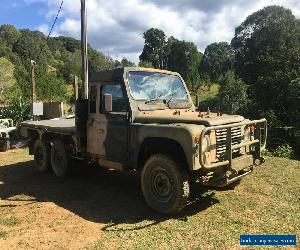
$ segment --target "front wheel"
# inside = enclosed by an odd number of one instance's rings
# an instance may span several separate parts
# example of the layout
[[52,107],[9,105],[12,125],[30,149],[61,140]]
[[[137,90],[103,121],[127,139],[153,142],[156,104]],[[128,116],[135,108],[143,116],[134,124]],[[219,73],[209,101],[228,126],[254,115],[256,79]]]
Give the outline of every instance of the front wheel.
[[190,183],[188,174],[186,170],[182,168],[174,161],[168,157],[160,154],[157,154],[150,157],[145,164],[141,174],[141,181],[142,191],[146,201],[155,211],[165,214],[172,215],[176,214],[185,207],[188,201],[190,194]]

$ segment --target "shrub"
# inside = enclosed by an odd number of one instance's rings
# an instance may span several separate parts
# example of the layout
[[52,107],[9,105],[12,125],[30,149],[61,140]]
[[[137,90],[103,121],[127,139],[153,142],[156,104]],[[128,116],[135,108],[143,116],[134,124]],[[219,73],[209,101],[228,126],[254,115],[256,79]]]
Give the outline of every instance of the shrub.
[[293,155],[294,154],[293,149],[289,144],[285,143],[286,144],[279,145],[276,149],[271,151],[267,149],[263,150],[262,154],[266,156],[274,156],[284,158],[291,158]]
[[247,85],[242,81],[238,79],[236,79],[234,72],[230,71],[225,74],[225,76],[220,79],[220,86],[221,86],[219,91],[220,105],[221,111],[231,114],[240,113],[244,113],[245,108],[246,108],[249,101],[247,94]]
[[279,157],[287,158],[291,158],[293,154],[293,149],[290,145],[286,143],[286,144],[281,145],[279,146],[273,151],[273,155]]
[[17,125],[25,119],[29,117],[30,113],[30,106],[28,102],[21,96],[17,96],[19,97],[14,97],[9,103],[8,108],[5,109],[3,113],[3,117],[5,118],[9,118],[13,120],[15,125]]

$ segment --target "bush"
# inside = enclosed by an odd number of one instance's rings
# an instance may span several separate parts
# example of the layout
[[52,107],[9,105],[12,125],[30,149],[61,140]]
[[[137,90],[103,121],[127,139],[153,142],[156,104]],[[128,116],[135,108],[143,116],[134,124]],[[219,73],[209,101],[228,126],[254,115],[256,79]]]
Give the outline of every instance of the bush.
[[273,155],[279,157],[287,158],[291,158],[293,154],[293,148],[288,144],[284,144],[279,146],[273,151]]
[[46,74],[38,75],[37,80],[36,90],[37,94],[37,98],[39,101],[48,102],[59,102],[68,100],[69,98],[67,94],[67,86],[63,79],[57,76],[53,73],[50,73]]
[[242,81],[238,79],[236,79],[234,72],[230,71],[225,74],[225,76],[220,79],[220,88],[219,93],[220,105],[221,111],[231,114],[242,114],[244,113],[246,108],[249,101],[247,94],[247,85]]
[[291,158],[293,155],[294,154],[293,149],[289,144],[285,143],[285,144],[279,146],[274,150],[270,151],[266,149],[261,153],[266,156],[274,156],[284,158]]
[[30,113],[30,106],[28,102],[21,96],[17,96],[19,97],[14,97],[9,103],[8,108],[5,109],[2,115],[3,115],[4,118],[9,118],[13,120],[15,125],[17,125],[25,119],[29,117]]

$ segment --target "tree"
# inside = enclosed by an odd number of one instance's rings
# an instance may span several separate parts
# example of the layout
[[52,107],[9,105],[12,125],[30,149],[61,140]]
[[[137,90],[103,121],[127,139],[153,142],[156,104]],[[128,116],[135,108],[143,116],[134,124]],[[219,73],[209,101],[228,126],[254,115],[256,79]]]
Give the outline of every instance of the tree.
[[174,71],[179,72],[184,79],[187,83],[191,91],[196,92],[200,85],[200,78],[198,70],[198,66],[200,62],[202,55],[197,49],[196,45],[191,42],[181,41],[171,37],[168,41],[168,58],[167,65],[168,65],[167,69]]
[[247,109],[247,105],[249,101],[247,94],[247,85],[242,81],[238,79],[237,80],[233,71],[228,71],[220,80],[220,88],[219,92],[220,106],[220,111],[225,112],[230,114],[234,114],[238,113],[243,114]]
[[144,32],[143,36],[145,40],[145,42],[143,50],[139,58],[141,62],[142,61],[151,62],[154,67],[162,69],[166,67],[166,54],[165,50],[166,44],[166,37],[165,33],[161,30],[154,28],[152,28]]
[[35,31],[33,32],[29,30],[21,30],[21,36],[19,40],[15,43],[13,47],[13,51],[19,55],[28,71],[30,70],[30,60],[35,60],[37,64],[36,71],[40,73],[46,72],[48,68],[47,65],[50,65],[53,59],[52,54],[47,44],[46,37],[41,32]]
[[105,55],[102,53],[92,49],[93,48],[88,48],[88,54],[89,66],[88,64],[89,70],[89,74],[91,74],[95,72],[103,70],[107,70],[115,68],[115,63],[113,59],[109,56]]
[[135,65],[135,63],[125,58],[124,57],[121,61],[122,66],[125,67],[134,67]]
[[135,64],[129,60],[125,58],[124,57],[121,61],[115,60],[115,65],[116,69],[118,67],[135,67]]
[[11,47],[17,42],[21,35],[19,31],[12,25],[8,24],[4,24],[0,26],[0,40],[5,41],[6,45],[9,47]]
[[290,108],[290,110],[293,110],[294,124],[298,127],[300,127],[300,87],[300,78],[293,80],[289,86],[289,91],[288,89],[289,95],[288,93],[289,97],[288,101],[289,101],[288,105]]
[[39,101],[46,101],[50,102],[57,101],[65,101],[68,99],[67,92],[67,87],[63,79],[58,77],[53,73],[48,73],[50,74],[43,74],[38,76],[36,80],[36,84],[37,98]]
[[140,61],[139,63],[139,67],[149,68],[153,68],[153,66],[151,62],[144,61]]
[[14,66],[10,61],[3,57],[0,57],[0,102],[4,102],[5,100],[1,99],[4,97],[4,92],[8,90],[15,82],[14,73]]
[[65,80],[70,81],[70,79],[71,75],[75,75],[79,77],[81,76],[82,68],[81,62],[82,64],[81,56],[81,52],[80,50],[76,50],[72,53],[69,53],[65,56],[63,65],[61,71],[63,75]]
[[199,66],[199,71],[200,75],[204,77],[207,76],[209,77],[211,81],[215,82],[222,76],[230,70],[234,69],[233,68],[234,59],[234,55],[233,51],[230,46],[227,42],[221,42],[219,43],[213,43],[207,46],[204,53]]
[[231,43],[235,51],[235,68],[238,75],[249,85],[253,85],[249,93],[258,105],[259,112],[265,112],[269,110],[274,110],[274,114],[285,124],[294,124],[295,120],[293,115],[300,106],[291,105],[290,92],[292,82],[300,77],[300,21],[294,16],[290,10],[277,6],[268,6],[248,16],[244,22],[236,28],[234,37]]

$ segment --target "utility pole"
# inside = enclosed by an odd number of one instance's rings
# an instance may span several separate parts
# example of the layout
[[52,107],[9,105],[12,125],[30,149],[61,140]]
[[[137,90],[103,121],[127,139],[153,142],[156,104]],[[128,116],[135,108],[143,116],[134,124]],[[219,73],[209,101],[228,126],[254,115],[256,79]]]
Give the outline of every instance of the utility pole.
[[31,97],[32,106],[34,102],[35,104],[36,102],[36,93],[35,88],[36,90],[35,74],[35,68],[36,62],[32,60],[31,61],[31,64],[32,76]]
[[87,13],[86,9],[85,0],[81,0],[81,43],[82,63],[82,81],[83,85],[82,98],[84,99],[88,99],[88,67],[87,48]]
[[76,102],[78,99],[78,78],[75,74],[74,77],[74,96]]

